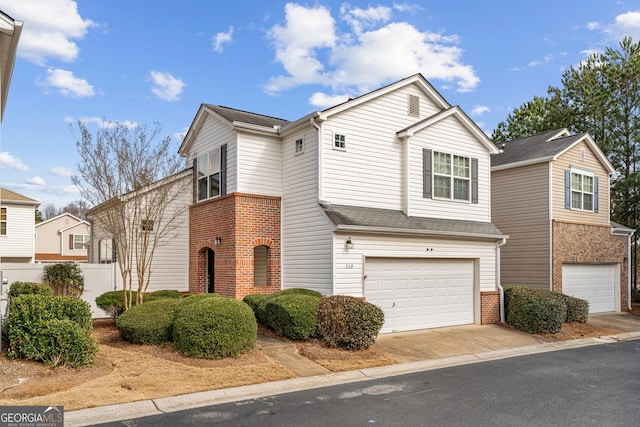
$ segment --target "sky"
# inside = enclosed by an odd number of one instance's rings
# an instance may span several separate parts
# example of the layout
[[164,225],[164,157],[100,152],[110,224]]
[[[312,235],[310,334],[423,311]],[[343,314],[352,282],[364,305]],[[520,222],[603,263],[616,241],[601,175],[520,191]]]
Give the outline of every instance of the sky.
[[24,24],[0,135],[0,185],[41,202],[41,206],[51,203],[59,208],[82,197],[71,181],[79,161],[76,145],[77,124],[80,119],[94,132],[114,121],[133,126],[162,126],[159,138],[170,135],[177,150],[201,103],[230,107],[289,120],[294,120],[417,73],[422,73],[451,105],[459,105],[488,135],[514,109],[537,96],[546,96],[548,86],[559,86],[564,71],[608,47],[616,48],[625,34],[640,42],[640,0],[471,1],[467,0],[316,1],[238,0],[231,2],[196,0],[0,0],[0,10]]

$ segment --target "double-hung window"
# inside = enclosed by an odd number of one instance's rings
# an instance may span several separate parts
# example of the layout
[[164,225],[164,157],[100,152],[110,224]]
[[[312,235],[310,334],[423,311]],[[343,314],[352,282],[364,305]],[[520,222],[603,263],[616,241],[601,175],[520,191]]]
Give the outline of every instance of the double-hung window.
[[580,171],[572,170],[571,175],[570,196],[571,194],[571,208],[573,209],[589,211],[594,211],[594,202],[595,188],[594,175],[586,173]]
[[198,195],[196,199],[202,200],[220,195],[220,149],[216,149],[198,157],[197,162]]
[[471,166],[470,158],[436,151],[433,155],[434,186],[433,190],[434,197],[466,201],[470,201],[471,175]]
[[6,207],[2,207],[1,209],[0,207],[0,235],[7,235],[7,209]]
[[89,242],[89,235],[79,234],[74,234],[73,237],[73,244],[72,249],[75,250],[82,250],[86,249],[86,246]]

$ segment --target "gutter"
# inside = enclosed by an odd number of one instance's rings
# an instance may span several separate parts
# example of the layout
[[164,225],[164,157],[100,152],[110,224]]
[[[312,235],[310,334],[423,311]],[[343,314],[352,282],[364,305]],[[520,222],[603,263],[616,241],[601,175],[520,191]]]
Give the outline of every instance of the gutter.
[[399,234],[427,236],[449,237],[466,238],[474,238],[495,240],[506,241],[509,236],[498,234],[472,233],[444,231],[417,229],[407,229],[403,228],[381,227],[363,226],[355,225],[339,225],[334,230],[339,231],[369,232],[374,233]]
[[496,285],[499,291],[500,320],[503,324],[506,317],[504,303],[504,290],[501,284],[501,276],[500,271],[501,267],[500,262],[500,247],[506,243],[507,239],[503,237],[502,241],[496,242]]

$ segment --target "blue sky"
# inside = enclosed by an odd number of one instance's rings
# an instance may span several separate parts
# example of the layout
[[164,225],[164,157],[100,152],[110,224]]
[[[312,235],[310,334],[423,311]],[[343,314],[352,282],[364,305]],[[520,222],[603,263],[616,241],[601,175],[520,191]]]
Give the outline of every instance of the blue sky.
[[58,208],[81,197],[70,181],[78,160],[72,129],[78,120],[85,120],[95,131],[102,119],[152,126],[154,122],[161,123],[163,135],[171,135],[177,147],[202,102],[216,104],[292,120],[419,72],[423,74],[452,105],[459,105],[489,134],[511,109],[545,93],[548,85],[558,85],[563,71],[608,46],[616,47],[624,34],[640,41],[640,1],[579,0],[497,1],[440,0],[424,1],[324,1],[302,2],[239,0],[233,2],[148,0],[0,0],[0,9],[24,24],[2,127],[0,151],[0,185]]

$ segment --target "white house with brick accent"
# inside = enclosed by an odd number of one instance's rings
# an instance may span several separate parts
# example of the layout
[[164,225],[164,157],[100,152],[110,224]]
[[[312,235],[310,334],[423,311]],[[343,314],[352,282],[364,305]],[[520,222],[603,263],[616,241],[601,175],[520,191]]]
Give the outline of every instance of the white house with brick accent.
[[179,150],[193,168],[193,202],[190,207],[189,286],[191,292],[214,292],[237,298],[254,293],[270,293],[282,288],[305,287],[327,295],[342,294],[363,297],[385,311],[384,332],[398,331],[475,323],[491,323],[499,320],[499,280],[498,271],[500,248],[508,237],[491,222],[490,156],[499,152],[493,143],[459,107],[451,106],[419,73],[323,111],[313,113],[292,122],[220,106],[202,104]]
[[628,272],[630,253],[630,238],[635,230],[610,222],[610,205],[609,176],[616,171],[589,134],[571,135],[567,129],[558,129],[506,142],[501,153],[492,157],[492,215],[494,223],[504,232],[510,235],[509,243],[502,248],[501,277],[503,285],[520,285],[553,290],[584,299],[590,302],[590,312],[622,311],[630,308],[630,276]]

